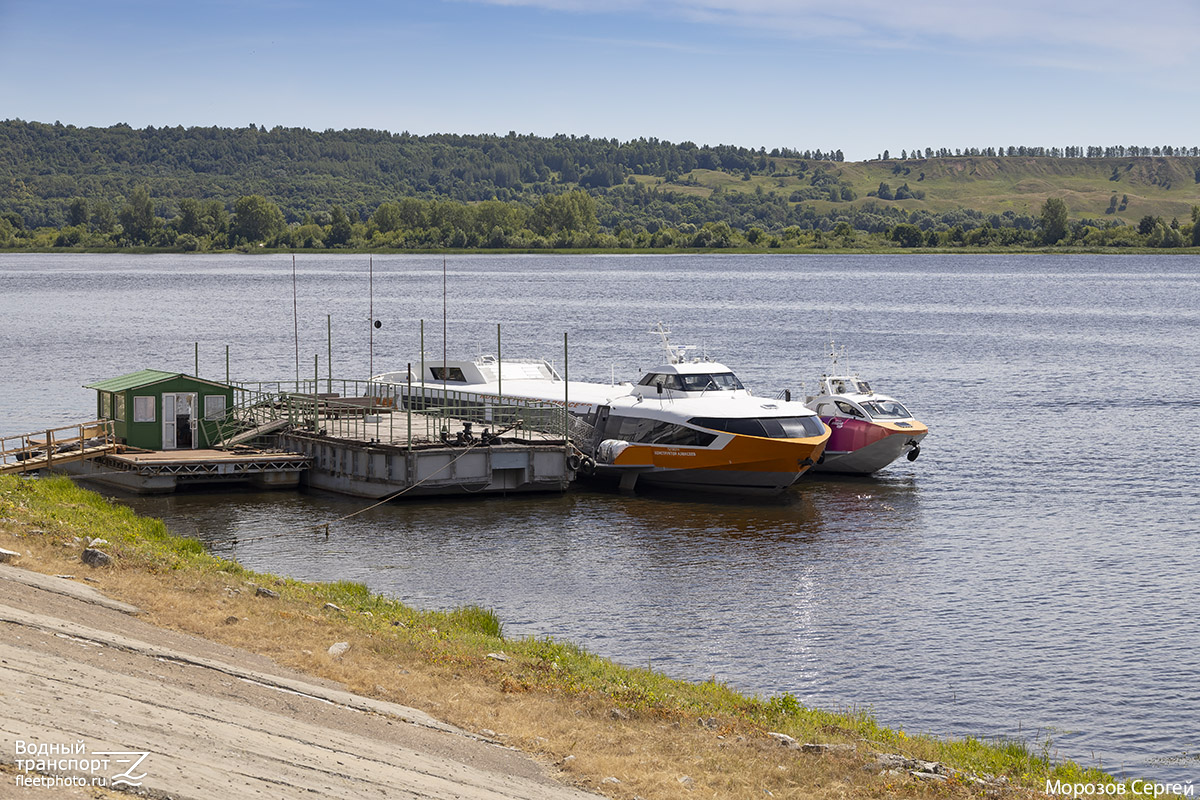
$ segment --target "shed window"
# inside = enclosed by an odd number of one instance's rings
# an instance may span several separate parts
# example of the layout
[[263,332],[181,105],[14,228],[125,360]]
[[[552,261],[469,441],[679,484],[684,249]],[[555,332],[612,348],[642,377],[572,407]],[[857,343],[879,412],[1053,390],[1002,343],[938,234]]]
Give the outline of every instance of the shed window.
[[114,402],[113,405],[113,417],[115,420],[122,421],[126,420],[126,399],[124,393],[117,393],[113,395]]
[[143,423],[147,422],[152,423],[156,421],[156,398],[153,396],[134,396],[134,416],[133,421],[139,423]]
[[205,395],[204,400],[204,418],[207,420],[217,420],[225,418],[227,398],[224,394],[217,395]]
[[99,393],[100,399],[100,414],[103,419],[113,419],[112,393],[102,391]]

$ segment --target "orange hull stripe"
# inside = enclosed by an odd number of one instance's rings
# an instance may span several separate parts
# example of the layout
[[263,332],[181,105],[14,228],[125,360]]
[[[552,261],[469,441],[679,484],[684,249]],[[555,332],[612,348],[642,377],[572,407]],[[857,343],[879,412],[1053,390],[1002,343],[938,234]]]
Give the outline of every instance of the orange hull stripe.
[[824,436],[799,439],[775,439],[742,435],[736,435],[721,451],[677,446],[632,444],[622,452],[614,462],[618,466],[652,466],[665,469],[706,469],[771,472],[799,472],[807,467],[800,462],[810,459],[816,461],[822,453],[829,438],[828,433]]

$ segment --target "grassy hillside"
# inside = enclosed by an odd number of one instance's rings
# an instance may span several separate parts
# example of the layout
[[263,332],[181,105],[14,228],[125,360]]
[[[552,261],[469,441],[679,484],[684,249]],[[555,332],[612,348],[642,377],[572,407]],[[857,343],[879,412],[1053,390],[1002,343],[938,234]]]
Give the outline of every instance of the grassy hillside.
[[[1135,225],[1145,215],[1191,220],[1191,206],[1200,205],[1200,157],[1141,157],[1120,158],[960,157],[833,163],[823,165],[827,172],[852,187],[859,199],[844,204],[818,200],[807,201],[822,212],[861,206],[869,200],[908,210],[924,210],[936,215],[962,208],[978,210],[985,215],[1005,213],[1036,216],[1048,197],[1063,198],[1073,219],[1119,220]],[[651,177],[638,177],[641,182],[666,190],[709,196],[714,190],[747,192],[763,191],[789,194],[810,184],[813,169],[822,166],[809,162],[802,176],[795,175],[801,162],[776,158],[779,175],[752,175],[749,179],[726,172],[696,169],[671,182]],[[885,182],[894,190],[905,184],[915,191],[924,192],[924,199],[881,201],[867,196]],[[1129,199],[1123,210],[1107,213],[1113,196]]]
[[[573,136],[415,135],[382,131],[266,128],[86,128],[0,120],[0,249],[148,247],[189,251],[238,247],[414,249],[814,248],[1075,246],[1079,247],[1200,247],[1191,209],[1200,206],[1200,155],[1096,157],[1029,155],[968,155],[844,162],[826,155],[641,139],[623,141]],[[1048,198],[1065,202],[1066,214],[1049,240],[1043,235],[1041,211]]]

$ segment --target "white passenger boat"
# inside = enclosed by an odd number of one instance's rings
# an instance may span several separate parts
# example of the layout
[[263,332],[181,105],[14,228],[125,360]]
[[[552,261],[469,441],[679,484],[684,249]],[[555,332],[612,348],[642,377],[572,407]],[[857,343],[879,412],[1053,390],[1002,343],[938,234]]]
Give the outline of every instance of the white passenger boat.
[[[754,397],[727,366],[703,359],[687,359],[685,348],[672,348],[660,327],[668,362],[645,373],[636,384],[566,381],[546,362],[498,361],[490,355],[467,361],[424,364],[425,375],[413,375],[413,394],[423,390],[428,399],[443,391],[489,407],[517,400],[567,406],[572,416],[588,424],[589,436],[572,438],[584,470],[618,478],[625,489],[640,483],[713,492],[743,494],[779,494],[796,482],[821,456],[830,433],[815,413],[800,403]],[[374,376],[375,383],[388,384],[397,396],[408,390],[409,374],[404,370]],[[416,389],[423,376],[424,389]]]
[[816,412],[832,432],[822,459],[813,471],[867,475],[884,468],[906,453],[909,461],[915,461],[921,452],[920,443],[928,433],[928,427],[914,418],[907,408],[896,399],[875,392],[868,382],[852,374],[821,375],[817,394],[806,398],[808,407]]

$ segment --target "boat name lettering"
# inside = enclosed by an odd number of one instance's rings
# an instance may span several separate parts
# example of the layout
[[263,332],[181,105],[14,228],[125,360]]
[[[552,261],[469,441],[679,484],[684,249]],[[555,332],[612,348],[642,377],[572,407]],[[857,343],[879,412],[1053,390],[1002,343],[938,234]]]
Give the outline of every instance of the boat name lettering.
[[696,456],[696,451],[691,451],[655,450],[654,455],[692,456]]

